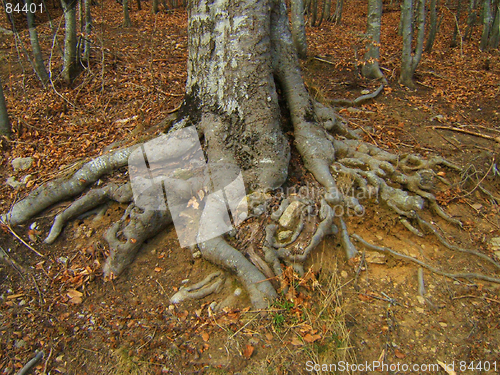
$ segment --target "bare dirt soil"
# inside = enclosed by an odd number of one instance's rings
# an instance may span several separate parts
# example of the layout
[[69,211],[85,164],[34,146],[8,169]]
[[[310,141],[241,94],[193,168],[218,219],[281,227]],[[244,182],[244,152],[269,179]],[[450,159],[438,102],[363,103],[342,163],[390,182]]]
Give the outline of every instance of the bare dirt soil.
[[[380,361],[392,366],[453,364],[457,374],[500,373],[500,285],[469,279],[449,279],[424,270],[425,293],[418,293],[418,266],[358,247],[361,255],[348,263],[336,237],[326,238],[310,256],[307,274],[301,278],[286,269],[284,283],[291,288],[265,314],[253,312],[246,294],[233,295],[240,283],[228,273],[221,292],[173,307],[168,300],[182,285],[198,282],[217,268],[180,247],[173,227],[153,239],[142,248],[135,262],[116,280],[104,282],[100,268],[108,250],[102,236],[107,227],[122,215],[125,206],[111,205],[102,218],[86,217],[71,222],[52,246],[42,244],[54,217],[69,201],[16,228],[0,227],[0,245],[9,256],[0,264],[0,373],[13,375],[41,349],[46,355],[33,371],[37,374],[261,374],[310,374],[314,364],[362,364]],[[157,126],[182,100],[186,63],[186,13],[182,10],[151,15],[147,1],[140,12],[132,4],[132,28],[121,28],[121,11],[114,1],[108,0],[93,9],[96,35],[91,64],[69,89],[57,81],[43,91],[22,55],[20,61],[13,36],[0,34],[0,71],[15,133],[12,140],[2,139],[0,181],[12,176],[21,181],[29,174],[26,185],[14,190],[2,182],[0,189],[1,212],[38,185],[71,170],[74,164],[96,156],[114,142],[128,143],[163,131]],[[397,83],[400,45],[397,30],[399,11],[384,12],[381,65],[390,83],[376,100],[356,108],[339,108],[339,113],[353,128],[362,129],[365,141],[395,153],[417,153],[426,157],[438,154],[464,167],[461,176],[445,168],[437,171],[452,182],[452,186],[438,186],[437,199],[447,212],[464,223],[462,230],[427,212],[423,215],[435,224],[450,243],[500,259],[489,241],[500,236],[499,206],[479,189],[485,188],[498,198],[500,177],[494,173],[500,154],[498,141],[432,127],[441,126],[455,127],[498,138],[500,131],[500,52],[478,52],[479,27],[471,39],[454,48],[449,47],[454,20],[451,13],[446,13],[434,51],[424,57],[417,71],[417,91],[406,90]],[[320,100],[358,97],[364,89],[375,89],[378,84],[359,78],[356,56],[362,56],[362,39],[366,10],[361,1],[347,2],[343,24],[308,28],[309,59],[303,62],[304,77],[311,92]],[[479,257],[447,249],[433,236],[418,237],[407,230],[393,211],[368,201],[365,214],[346,218],[348,229],[373,244],[390,247],[448,272],[476,272],[498,277],[499,271]],[[248,230],[235,239],[241,249],[262,247],[265,218],[246,221]],[[301,186],[319,189],[294,154],[288,187]],[[20,157],[34,157],[34,165],[26,171],[13,172],[11,160]],[[50,51],[53,45],[48,25],[39,28],[43,50]],[[347,373],[410,373],[397,367]],[[448,373],[441,367],[419,368],[413,373]],[[51,71],[60,71],[58,51],[54,46]],[[218,314],[209,309],[212,301],[224,302],[226,307]],[[125,169],[107,178],[125,182]],[[347,189],[351,181],[340,181]]]

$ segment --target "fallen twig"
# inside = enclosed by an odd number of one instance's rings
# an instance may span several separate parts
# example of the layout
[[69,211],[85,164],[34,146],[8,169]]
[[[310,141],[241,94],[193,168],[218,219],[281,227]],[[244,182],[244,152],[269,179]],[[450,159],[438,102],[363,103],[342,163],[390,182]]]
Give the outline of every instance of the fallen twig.
[[13,235],[27,247],[39,256],[43,258],[46,258],[46,256],[39,252],[26,242],[14,231],[10,225],[4,223],[5,225]]

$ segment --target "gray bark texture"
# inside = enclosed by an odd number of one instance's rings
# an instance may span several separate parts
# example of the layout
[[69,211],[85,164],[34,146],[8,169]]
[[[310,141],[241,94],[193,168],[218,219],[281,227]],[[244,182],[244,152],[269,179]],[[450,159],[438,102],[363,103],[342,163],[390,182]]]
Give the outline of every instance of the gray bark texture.
[[483,51],[487,49],[491,30],[492,22],[491,4],[491,0],[483,0],[483,29],[481,41],[480,45],[480,49]]
[[11,133],[11,127],[7,111],[6,103],[3,91],[3,87],[0,79],[0,135],[9,136]]
[[64,12],[65,26],[64,54],[63,61],[63,69],[62,74],[63,78],[67,84],[71,83],[76,72],[77,66],[77,53],[76,12],[76,8],[77,0],[62,0],[62,4]]
[[430,5],[430,15],[429,34],[426,41],[425,50],[427,53],[431,52],[437,35],[438,28],[437,5],[437,0],[431,0]]
[[[27,19],[28,27],[30,38],[34,59],[34,63],[35,71],[38,77],[44,86],[49,80],[49,76],[46,70],[41,50],[35,25],[34,14],[30,12],[27,12]],[[32,3],[32,0],[26,0],[26,4],[29,10]]]
[[85,14],[84,21],[84,37],[85,35],[84,46],[83,58],[87,63],[90,59],[90,49],[91,45],[90,40],[90,36],[92,28],[91,4],[91,0],[83,0],[84,2],[84,10]]
[[131,26],[131,22],[129,14],[129,6],[128,8],[129,1],[127,0],[123,0],[122,4],[123,8],[124,21],[123,24],[124,27],[129,27]]
[[152,6],[151,11],[154,15],[155,14],[159,12],[159,1],[157,0],[152,0]]
[[[414,73],[422,57],[425,29],[425,0],[417,0],[417,8],[415,11],[415,5],[413,0],[403,0],[401,15],[401,27],[403,39],[403,44],[401,64],[401,72],[399,82],[404,86],[412,88],[414,87],[413,78]],[[412,53],[412,46],[414,37],[416,37],[415,44],[415,49]]]
[[489,47],[493,49],[498,48],[500,40],[500,1],[497,1],[495,15],[492,26],[491,34],[490,35],[490,40]]
[[298,55],[301,59],[307,58],[307,44],[305,27],[304,8],[304,4],[303,0],[291,0],[291,15],[292,35],[295,47],[296,47]]
[[367,78],[374,79],[379,79],[384,78],[379,66],[380,50],[381,18],[382,18],[382,0],[368,0],[368,16],[367,29],[365,34],[366,40],[366,52],[364,56],[364,64],[362,67],[362,75]]
[[330,21],[336,24],[340,24],[341,22],[342,15],[343,9],[344,0],[337,0],[334,14],[330,17],[329,21]]

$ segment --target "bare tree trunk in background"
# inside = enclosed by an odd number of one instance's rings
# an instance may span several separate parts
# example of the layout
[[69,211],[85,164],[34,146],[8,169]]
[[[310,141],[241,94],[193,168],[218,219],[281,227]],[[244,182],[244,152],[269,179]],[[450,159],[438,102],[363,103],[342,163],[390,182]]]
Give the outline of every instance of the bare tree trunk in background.
[[460,23],[461,11],[461,1],[459,0],[457,3],[457,7],[455,21],[454,29],[452,38],[450,46],[453,48],[457,46],[458,45],[457,40],[459,32]]
[[1,80],[0,81],[0,135],[3,135],[8,137],[12,133],[11,128],[10,122],[8,116],[6,105],[5,96],[4,98],[3,88]]
[[379,79],[383,78],[383,74],[380,69],[379,65],[380,51],[380,40],[381,28],[382,6],[383,8],[382,0],[368,0],[367,30],[365,34],[366,42],[366,52],[364,56],[364,64],[361,70],[364,77],[371,79]]
[[124,18],[123,27],[129,27],[131,26],[131,22],[129,14],[128,0],[123,0],[122,7],[123,5],[123,14]]
[[152,7],[151,11],[154,15],[155,14],[159,12],[159,1],[157,0],[153,0],[152,3]]
[[467,26],[466,30],[464,34],[464,39],[469,41],[472,36],[473,29],[474,27],[477,23],[477,4],[476,0],[470,0],[469,4],[469,8],[467,22]]
[[[416,0],[418,8],[416,10],[416,14],[415,16],[413,0],[403,0],[401,16],[402,20],[401,21],[403,41],[401,72],[399,82],[404,86],[412,88],[414,87],[413,78],[414,73],[422,57],[425,28],[425,0]],[[414,29],[416,32],[415,50],[412,54],[412,45],[414,34]],[[415,26],[413,21],[416,15]]]
[[311,8],[312,6],[310,17],[310,22],[309,22],[312,27],[316,26],[317,16],[318,4],[318,0],[311,0]]
[[320,27],[322,23],[324,18],[325,18],[326,6],[326,0],[323,0],[321,14],[320,12],[320,17],[318,22],[317,27]]
[[142,0],[136,0],[137,5],[138,9],[138,10],[142,10],[141,1]]
[[429,53],[431,52],[437,35],[438,29],[437,4],[437,0],[431,0],[430,5],[430,16],[429,35],[428,35],[425,47],[425,52]]
[[65,26],[64,56],[63,59],[63,68],[62,75],[67,84],[71,84],[77,69],[77,47],[76,18],[76,8],[77,0],[62,0],[62,4],[64,12]]
[[[38,77],[44,86],[46,85],[49,80],[49,76],[46,70],[40,46],[36,29],[35,24],[34,14],[28,11],[27,13],[27,20],[31,44],[34,57],[34,65],[35,71]],[[32,0],[26,0],[26,4],[29,10],[32,3]]]
[[85,14],[84,25],[84,53],[83,51],[84,60],[88,63],[90,60],[90,36],[92,27],[91,6],[91,0],[83,0],[84,2],[84,10]]
[[343,9],[344,0],[337,0],[336,5],[335,12],[332,16],[330,21],[336,24],[340,24],[341,22],[342,15]]
[[302,59],[307,58],[307,44],[305,27],[304,12],[304,7],[303,0],[291,0],[291,29],[293,41],[295,46],[297,50],[298,56]]
[[500,40],[500,1],[498,0],[496,2],[496,9],[492,27],[490,38],[490,48],[494,49],[498,48]]
[[491,4],[491,0],[483,0],[483,31],[480,46],[481,51],[483,51],[487,49],[488,45],[491,28],[492,23]]
[[328,21],[330,20],[331,6],[331,0],[325,0],[325,6],[324,17],[326,21]]

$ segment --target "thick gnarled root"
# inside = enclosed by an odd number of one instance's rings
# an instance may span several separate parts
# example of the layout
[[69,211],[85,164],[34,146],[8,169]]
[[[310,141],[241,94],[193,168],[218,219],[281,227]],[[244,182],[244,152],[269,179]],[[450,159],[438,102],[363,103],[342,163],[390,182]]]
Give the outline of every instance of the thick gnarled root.
[[132,146],[96,158],[86,164],[69,178],[62,178],[51,181],[39,187],[32,192],[24,199],[15,204],[8,213],[1,216],[1,220],[11,225],[16,225],[24,223],[32,217],[54,204],[73,197],[83,192],[89,186],[94,183],[102,176],[108,174],[116,169],[127,165],[129,155],[138,146]]
[[116,201],[120,203],[126,203],[131,201],[133,197],[132,191],[129,183],[119,186],[115,184],[110,184],[100,189],[95,189],[90,191],[74,202],[62,212],[55,217],[54,221],[49,234],[44,241],[45,243],[50,244],[54,242],[61,232],[64,226],[68,221],[104,204],[110,200]]
[[198,245],[202,254],[203,258],[230,271],[234,272],[247,291],[253,306],[259,309],[267,308],[277,296],[276,291],[270,282],[251,262],[247,260],[243,254],[231,246],[221,237],[217,237]]
[[169,211],[163,211],[143,210],[135,206],[131,203],[120,221],[112,225],[106,232],[104,237],[109,244],[110,248],[110,254],[103,267],[104,277],[110,277],[119,275],[134,259],[137,252],[145,240],[154,236],[172,222],[172,219]]
[[[170,298],[170,302],[174,304],[178,304],[188,300],[196,299],[200,299],[205,297],[215,292],[219,291],[225,279],[222,277],[222,272],[218,271],[213,273],[209,275],[203,280],[197,283],[190,286],[182,286],[177,293],[176,293]],[[213,282],[211,282],[215,279],[218,279]]]

